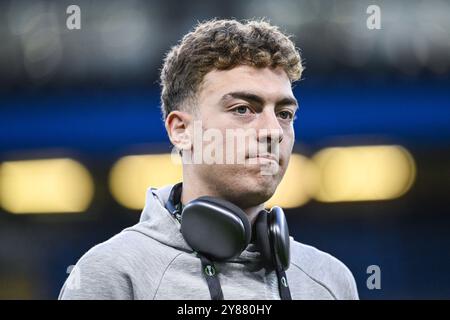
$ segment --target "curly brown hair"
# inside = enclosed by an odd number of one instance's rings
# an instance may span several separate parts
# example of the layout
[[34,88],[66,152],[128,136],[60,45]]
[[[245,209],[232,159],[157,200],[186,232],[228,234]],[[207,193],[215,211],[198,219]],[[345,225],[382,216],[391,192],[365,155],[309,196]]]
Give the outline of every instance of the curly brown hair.
[[239,65],[248,65],[260,68],[265,67],[283,67],[291,82],[301,79],[303,68],[300,54],[288,35],[281,32],[278,27],[270,24],[263,19],[259,20],[249,20],[242,22],[235,20],[221,20],[213,19],[198,24],[195,29],[184,36],[178,45],[172,47],[165,57],[160,76],[161,94],[161,107],[164,119],[172,110],[182,110],[187,106],[192,105],[203,79],[206,74],[214,69],[223,70],[231,69]]

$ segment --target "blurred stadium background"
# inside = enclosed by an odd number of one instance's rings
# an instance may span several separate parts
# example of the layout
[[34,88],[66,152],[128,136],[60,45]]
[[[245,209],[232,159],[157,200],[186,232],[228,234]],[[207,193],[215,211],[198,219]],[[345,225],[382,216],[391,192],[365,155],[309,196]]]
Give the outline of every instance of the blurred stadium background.
[[[287,177],[271,202],[285,206],[291,232],[296,239],[331,253],[346,263],[355,275],[361,299],[450,298],[450,76],[450,1],[185,1],[0,1],[0,299],[55,299],[67,275],[67,269],[89,248],[138,221],[146,187],[177,181],[181,169],[169,161],[170,146],[160,117],[158,73],[165,52],[199,21],[211,18],[239,18],[265,17],[292,35],[307,65],[304,80],[296,84],[294,92],[302,105],[295,126],[297,142]],[[66,8],[73,3],[81,7],[81,30],[68,30]],[[366,8],[373,3],[381,7],[381,30],[368,30]],[[369,265],[378,265],[381,270],[381,290],[369,290],[366,285]]]

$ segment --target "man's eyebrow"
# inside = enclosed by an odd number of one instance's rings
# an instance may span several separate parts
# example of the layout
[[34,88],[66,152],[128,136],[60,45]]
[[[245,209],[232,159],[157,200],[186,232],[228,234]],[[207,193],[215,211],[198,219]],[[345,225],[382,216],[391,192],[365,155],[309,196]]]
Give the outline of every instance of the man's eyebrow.
[[240,99],[256,103],[262,105],[264,104],[264,99],[257,95],[249,92],[241,91],[237,91],[235,92],[230,92],[222,96],[221,100],[219,101],[224,102],[231,99]]
[[[220,100],[221,102],[225,102],[226,100],[233,99],[240,99],[255,103],[261,105],[265,104],[264,103],[264,99],[261,97],[255,94],[250,92],[241,91],[238,91],[234,92],[230,92],[222,96]],[[298,108],[298,104],[297,100],[293,97],[285,97],[280,100],[276,102],[276,107],[279,107],[289,105],[293,105],[297,108]]]
[[279,107],[290,105],[294,106],[296,111],[299,107],[298,102],[294,97],[286,97],[282,99],[278,101],[277,100],[276,106]]

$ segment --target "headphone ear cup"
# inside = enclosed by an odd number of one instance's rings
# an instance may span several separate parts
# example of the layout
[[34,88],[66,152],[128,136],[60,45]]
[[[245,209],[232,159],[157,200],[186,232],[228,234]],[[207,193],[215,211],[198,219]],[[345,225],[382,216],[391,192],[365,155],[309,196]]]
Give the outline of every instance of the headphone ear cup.
[[266,269],[270,270],[269,271],[274,269],[273,260],[272,250],[270,242],[269,233],[269,228],[268,223],[269,218],[268,216],[269,214],[265,209],[258,214],[257,218],[254,223],[254,227],[255,235],[256,245],[260,252]]
[[183,208],[180,230],[184,238],[193,250],[205,255],[213,260],[223,261],[238,256],[247,247],[250,242],[251,236],[251,228],[250,223],[245,213],[239,208],[230,202],[221,199],[204,196],[190,202]]
[[290,240],[288,227],[286,218],[283,211],[280,207],[275,206],[271,210],[268,215],[268,220],[269,236],[271,240],[274,262],[275,265],[283,270],[288,270],[290,263]]

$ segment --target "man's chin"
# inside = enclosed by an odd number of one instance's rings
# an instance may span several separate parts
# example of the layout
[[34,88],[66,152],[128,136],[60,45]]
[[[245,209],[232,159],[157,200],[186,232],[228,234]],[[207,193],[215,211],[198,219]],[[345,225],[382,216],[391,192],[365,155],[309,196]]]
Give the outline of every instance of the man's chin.
[[[231,167],[226,167],[227,170],[217,170],[211,172],[205,178],[211,182],[214,181],[214,188],[217,192],[217,194],[243,208],[247,208],[257,206],[263,204],[273,196],[280,181],[282,176],[280,171],[275,174],[265,174],[261,171],[262,165],[238,165]],[[225,167],[219,167],[221,169]],[[212,175],[214,178],[212,181]]]
[[274,183],[273,178],[270,182],[269,179],[260,179],[257,181],[245,181],[248,179],[243,179],[235,185],[233,196],[234,199],[229,199],[237,205],[243,208],[253,207],[260,205],[264,203],[272,197],[276,189],[276,184],[274,187]]

